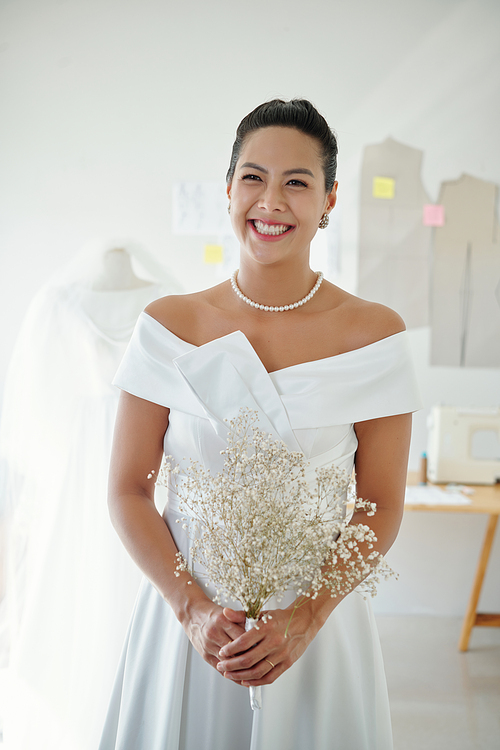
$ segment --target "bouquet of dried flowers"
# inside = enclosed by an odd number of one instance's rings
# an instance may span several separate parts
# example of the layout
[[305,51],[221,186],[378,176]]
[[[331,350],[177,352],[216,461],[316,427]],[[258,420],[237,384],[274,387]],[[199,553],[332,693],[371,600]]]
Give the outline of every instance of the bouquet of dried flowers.
[[[197,579],[207,578],[216,588],[214,601],[222,605],[223,599],[236,600],[241,603],[247,617],[247,629],[266,617],[263,608],[272,596],[280,601],[286,591],[294,590],[297,598],[292,613],[308,599],[328,591],[332,597],[345,593],[362,583],[364,593],[374,595],[381,576],[388,577],[392,572],[381,555],[372,549],[377,537],[367,525],[349,523],[346,516],[346,507],[351,478],[346,471],[333,465],[316,470],[314,481],[306,480],[307,462],[302,452],[290,451],[284,443],[257,429],[258,412],[242,409],[237,417],[228,422],[227,448],[223,451],[224,469],[214,474],[194,461],[176,484],[180,512],[185,514],[180,520],[191,541],[191,567],[179,551],[176,572],[187,571]],[[157,483],[170,486],[170,476],[180,473],[179,466],[172,466],[172,456],[165,456]],[[362,509],[372,516],[376,510],[373,503],[355,498],[354,510]],[[250,688],[252,709],[260,707],[260,688]],[[362,555],[360,544],[373,551]]]

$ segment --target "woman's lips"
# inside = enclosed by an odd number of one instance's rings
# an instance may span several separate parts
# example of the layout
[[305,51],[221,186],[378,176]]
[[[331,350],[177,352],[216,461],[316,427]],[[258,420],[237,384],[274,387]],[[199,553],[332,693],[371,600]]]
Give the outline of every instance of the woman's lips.
[[294,229],[294,226],[282,223],[271,223],[265,222],[259,219],[255,219],[253,220],[249,220],[248,223],[255,234],[260,238],[267,241],[270,240],[278,240],[280,239]]

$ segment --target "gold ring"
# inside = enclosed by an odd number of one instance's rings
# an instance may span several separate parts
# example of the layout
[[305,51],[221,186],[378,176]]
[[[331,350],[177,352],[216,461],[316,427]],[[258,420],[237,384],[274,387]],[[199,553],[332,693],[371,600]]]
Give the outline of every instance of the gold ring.
[[275,668],[275,665],[270,660],[266,658],[265,661],[266,661],[270,664],[272,668]]

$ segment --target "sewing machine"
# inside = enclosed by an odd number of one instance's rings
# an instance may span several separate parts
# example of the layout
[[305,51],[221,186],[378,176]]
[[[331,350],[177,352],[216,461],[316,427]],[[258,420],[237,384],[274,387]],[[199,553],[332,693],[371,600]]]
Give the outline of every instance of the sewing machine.
[[492,407],[465,408],[446,406],[434,406],[428,420],[427,476],[430,481],[438,483],[449,482],[476,484],[494,484],[500,481],[500,408]]

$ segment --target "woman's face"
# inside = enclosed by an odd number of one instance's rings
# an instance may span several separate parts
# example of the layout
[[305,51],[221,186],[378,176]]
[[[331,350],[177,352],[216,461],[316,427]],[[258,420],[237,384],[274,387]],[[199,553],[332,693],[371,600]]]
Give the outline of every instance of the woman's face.
[[252,132],[245,141],[235,168],[233,179],[227,190],[231,205],[231,221],[242,248],[256,260],[263,263],[273,263],[309,251],[309,246],[324,212],[335,206],[337,182],[329,195],[325,191],[325,180],[318,145],[313,138],[295,129],[283,127],[268,127]]

